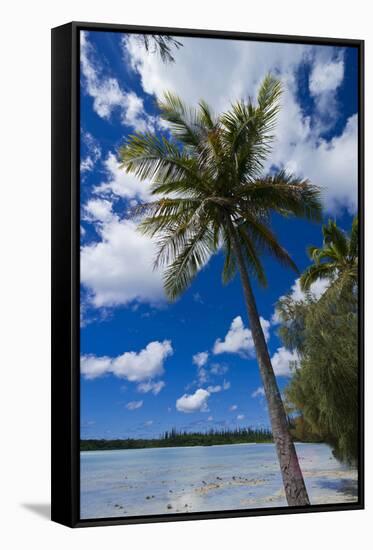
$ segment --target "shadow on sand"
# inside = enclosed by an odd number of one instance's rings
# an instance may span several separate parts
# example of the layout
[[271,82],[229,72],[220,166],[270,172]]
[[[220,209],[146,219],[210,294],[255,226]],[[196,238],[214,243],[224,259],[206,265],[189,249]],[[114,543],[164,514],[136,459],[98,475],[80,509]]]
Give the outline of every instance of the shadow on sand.
[[357,481],[353,479],[343,479],[345,480],[338,479],[333,480],[323,480],[318,483],[321,488],[328,489],[341,493],[347,496],[357,498],[358,494]]

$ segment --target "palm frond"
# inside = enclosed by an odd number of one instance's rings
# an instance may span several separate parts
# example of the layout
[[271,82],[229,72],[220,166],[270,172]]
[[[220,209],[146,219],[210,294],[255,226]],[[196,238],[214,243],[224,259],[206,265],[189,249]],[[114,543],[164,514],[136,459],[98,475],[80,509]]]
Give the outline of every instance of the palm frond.
[[200,126],[198,124],[198,116],[196,110],[188,107],[186,105],[177,95],[170,92],[165,92],[163,99],[158,101],[158,107],[161,112],[161,118],[168,122],[172,133],[174,137],[182,142],[184,146],[189,146],[198,147]]
[[322,216],[322,207],[320,199],[320,190],[317,186],[313,185],[306,179],[300,178],[282,170],[274,175],[270,175],[263,178],[258,178],[252,183],[245,184],[236,191],[241,198],[244,204],[250,209],[250,204],[288,216],[302,217],[314,221],[320,221]]
[[341,254],[339,249],[332,243],[328,244],[330,245],[324,246],[318,250],[317,257],[318,262],[322,261],[323,260],[330,261],[334,261],[335,263],[344,262],[344,256]]
[[311,285],[319,279],[332,279],[335,277],[336,269],[334,263],[320,263],[316,264],[313,264],[306,269],[300,278],[300,285],[302,290],[306,291],[310,289]]
[[147,220],[142,220],[139,227],[142,227],[142,223],[149,222],[153,219],[155,223],[158,218],[164,220],[168,218],[172,221],[174,218],[179,219],[188,214],[192,215],[201,204],[201,201],[197,199],[185,198],[163,198],[156,201],[145,203],[140,203],[131,209],[130,214],[130,218],[137,218],[141,219],[147,216]]
[[312,245],[307,248],[307,252],[310,259],[314,261],[316,264],[319,263],[320,260],[319,255],[321,251],[320,248]]
[[260,111],[263,113],[263,117],[266,117],[266,122],[267,124],[273,120],[278,113],[280,108],[279,101],[281,97],[282,93],[282,87],[281,82],[272,75],[268,74],[264,79],[258,93],[258,104]]
[[334,250],[335,254],[342,258],[348,255],[348,242],[345,233],[339,228],[334,220],[329,219],[328,223],[323,226],[324,245],[328,245]]
[[192,199],[198,200],[198,199],[202,200],[204,197],[205,182],[191,176],[181,178],[180,180],[174,179],[171,181],[162,182],[164,181],[153,180],[150,189],[151,194],[155,196],[159,195],[170,196],[174,196],[187,198],[188,197]]
[[279,101],[282,91],[280,82],[270,75],[266,76],[258,93],[258,104],[256,108],[251,101],[239,101],[232,105],[230,111],[221,115],[220,120],[224,130],[223,136],[230,154],[235,160],[240,179],[245,179],[245,174],[258,175],[270,150],[274,137],[272,133],[274,129],[277,115],[279,110]]
[[199,123],[202,128],[206,128],[207,130],[211,130],[215,127],[217,122],[216,121],[214,117],[213,113],[210,107],[205,100],[201,100],[199,103],[198,119]]
[[174,300],[188,288],[196,274],[207,262],[211,255],[215,252],[213,235],[211,231],[208,227],[201,227],[184,245],[183,250],[165,270],[163,279],[165,291],[170,300]]
[[289,267],[296,272],[298,272],[298,268],[286,250],[280,245],[275,236],[268,226],[249,214],[247,212],[245,216],[242,220],[239,225],[243,230],[247,232],[255,246],[258,255],[265,253],[275,257],[280,263],[287,267]]
[[155,179],[165,182],[174,179],[180,179],[189,175],[196,177],[195,161],[186,154],[180,151],[176,144],[172,143],[164,137],[160,138],[153,134],[149,133],[143,134],[135,134],[130,136],[124,146],[120,148],[119,153],[122,167],[128,172],[134,173],[140,180],[151,179]]
[[[205,214],[203,202],[196,210],[186,212],[183,219],[180,215],[176,220],[171,220],[161,228],[159,226],[152,232],[153,236],[157,234],[156,244],[157,250],[154,266],[155,269],[167,265],[180,255],[189,241],[194,238],[195,234],[201,230],[201,228],[206,228],[210,226],[210,218]],[[215,249],[219,246],[214,234],[214,242],[211,246]],[[149,220],[144,220],[143,224],[148,224]]]

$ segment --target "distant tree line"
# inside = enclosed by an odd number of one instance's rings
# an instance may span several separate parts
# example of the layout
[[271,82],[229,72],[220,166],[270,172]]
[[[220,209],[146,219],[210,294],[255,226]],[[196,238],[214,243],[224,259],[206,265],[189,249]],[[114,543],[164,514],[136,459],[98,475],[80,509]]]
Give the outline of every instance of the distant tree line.
[[82,439],[80,443],[80,451],[131,449],[194,446],[204,446],[228,444],[249,443],[263,443],[272,442],[272,434],[270,430],[266,429],[240,428],[232,430],[226,429],[220,430],[212,429],[206,432],[195,432],[179,431],[173,428],[169,431],[165,431],[159,438],[147,439],[128,438],[124,439]]

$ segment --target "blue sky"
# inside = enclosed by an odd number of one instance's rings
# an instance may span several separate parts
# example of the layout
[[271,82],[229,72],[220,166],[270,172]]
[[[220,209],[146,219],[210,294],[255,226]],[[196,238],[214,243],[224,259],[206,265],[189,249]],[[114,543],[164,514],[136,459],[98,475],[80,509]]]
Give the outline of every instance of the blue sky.
[[[325,216],[336,218],[339,225],[348,230],[357,204],[357,52],[352,48],[262,43],[208,39],[182,38],[183,47],[174,53],[175,64],[164,64],[155,51],[146,52],[137,36],[93,31],[81,35],[81,431],[81,437],[153,437],[172,427],[188,430],[243,426],[270,426],[238,278],[225,287],[221,282],[222,255],[215,255],[198,275],[190,289],[175,303],[167,304],[162,287],[162,273],[151,270],[155,244],[137,232],[135,223],[127,218],[130,205],[149,199],[149,182],[140,182],[120,169],[116,154],[125,137],[136,131],[150,130],[162,134],[168,131],[159,118],[155,102],[167,90],[175,91],[190,105],[205,98],[217,113],[229,108],[230,102],[238,98],[254,97],[265,74],[271,72],[282,80],[284,91],[274,147],[265,167],[266,171],[284,167],[308,178],[322,188]],[[265,257],[269,285],[265,290],[253,284],[274,367],[281,389],[290,381],[289,360],[296,360],[296,354],[285,349],[276,334],[275,302],[289,291],[298,299],[302,299],[296,275]],[[273,217],[272,224],[274,230],[301,270],[309,264],[305,250],[308,245],[321,243],[320,226],[303,221]],[[317,296],[325,289],[321,281],[312,289]]]

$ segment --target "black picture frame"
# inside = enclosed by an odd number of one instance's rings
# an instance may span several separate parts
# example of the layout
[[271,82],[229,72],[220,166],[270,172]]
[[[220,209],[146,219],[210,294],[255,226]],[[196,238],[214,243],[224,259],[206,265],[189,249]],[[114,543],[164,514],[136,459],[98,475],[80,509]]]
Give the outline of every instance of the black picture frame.
[[[52,251],[52,414],[51,497],[52,501],[51,516],[52,520],[70,527],[80,527],[189,520],[258,516],[282,514],[364,509],[364,259],[363,255],[364,247],[364,41],[352,39],[308,37],[206,30],[199,30],[96,23],[73,22],[52,29]],[[80,333],[79,290],[80,275],[79,270],[80,215],[79,176],[79,34],[80,30],[104,30],[112,32],[171,35],[177,37],[201,37],[301,44],[346,46],[358,48],[358,198],[359,220],[359,249],[361,253],[359,260],[359,430],[358,499],[356,503],[313,505],[309,507],[289,507],[211,512],[186,513],[116,518],[88,519],[81,520],[79,514],[80,487],[79,478],[79,423],[80,419],[79,384],[79,343]]]

